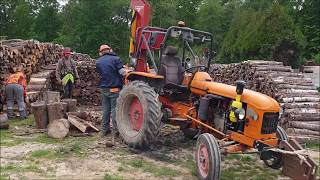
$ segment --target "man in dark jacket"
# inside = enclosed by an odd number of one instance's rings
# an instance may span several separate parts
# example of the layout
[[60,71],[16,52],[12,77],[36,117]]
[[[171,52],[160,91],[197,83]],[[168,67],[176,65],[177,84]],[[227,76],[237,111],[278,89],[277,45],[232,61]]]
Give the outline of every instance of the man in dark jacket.
[[116,114],[115,110],[116,106],[116,101],[119,95],[119,91],[120,91],[123,85],[123,76],[125,76],[126,72],[124,68],[123,64],[121,60],[112,50],[108,45],[104,44],[100,46],[99,53],[100,57],[96,63],[96,71],[100,74],[101,78],[100,88],[102,89],[102,106],[103,110],[102,125],[102,135],[106,135],[111,132],[110,127],[110,112],[112,119],[112,129],[114,133],[118,133],[116,121]]

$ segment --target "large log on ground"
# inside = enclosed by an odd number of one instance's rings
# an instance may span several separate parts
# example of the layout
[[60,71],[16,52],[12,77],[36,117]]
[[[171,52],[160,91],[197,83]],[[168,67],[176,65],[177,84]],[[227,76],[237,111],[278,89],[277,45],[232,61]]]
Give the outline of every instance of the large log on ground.
[[36,128],[40,129],[44,129],[47,128],[48,122],[48,118],[47,107],[45,102],[41,101],[42,102],[37,102],[31,103],[31,109],[34,116],[35,121],[36,125]]
[[48,128],[48,136],[54,138],[61,139],[67,136],[67,135],[69,131],[70,125],[67,119],[57,119],[49,123]]
[[64,117],[63,112],[63,106],[60,102],[57,102],[53,103],[48,103],[47,106],[48,116],[49,122],[51,122],[57,119],[62,119]]

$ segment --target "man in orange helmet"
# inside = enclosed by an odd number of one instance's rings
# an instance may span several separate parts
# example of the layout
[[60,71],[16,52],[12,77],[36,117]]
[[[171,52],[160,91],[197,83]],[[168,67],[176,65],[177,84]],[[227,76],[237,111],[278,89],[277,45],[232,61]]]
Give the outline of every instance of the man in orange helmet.
[[16,68],[10,68],[9,70],[10,74],[7,79],[6,82],[5,86],[5,90],[7,102],[7,114],[9,119],[11,119],[15,117],[14,110],[13,111],[14,102],[16,99],[18,106],[19,110],[20,118],[23,119],[27,118],[26,106],[24,100],[26,97],[26,89],[27,83],[25,75],[23,72],[23,70],[22,66],[20,66]]
[[121,89],[123,85],[123,78],[126,74],[123,63],[119,57],[115,54],[110,46],[104,44],[100,46],[99,53],[100,57],[96,63],[96,71],[100,74],[101,78],[100,87],[102,90],[102,105],[103,109],[102,128],[102,135],[105,136],[111,132],[110,127],[110,113],[112,118],[112,129],[113,133],[117,134],[118,132],[116,121],[116,114],[115,110],[116,106],[116,101],[119,95],[118,93]]
[[63,88],[64,92],[62,97],[65,98],[72,98],[72,90],[74,86],[75,83],[79,81],[80,78],[79,77],[75,62],[73,61],[71,57],[72,53],[70,48],[64,48],[63,53],[63,58],[59,60],[56,70],[56,77],[58,81],[58,83],[63,85]]

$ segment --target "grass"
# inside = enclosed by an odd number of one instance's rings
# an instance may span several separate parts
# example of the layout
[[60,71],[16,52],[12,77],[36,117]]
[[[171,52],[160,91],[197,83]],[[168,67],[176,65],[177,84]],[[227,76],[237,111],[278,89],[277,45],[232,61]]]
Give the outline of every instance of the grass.
[[81,143],[77,142],[73,142],[75,143],[68,144],[55,149],[40,150],[34,151],[30,153],[29,157],[33,160],[41,158],[50,159],[63,159],[68,158],[72,156],[82,158],[86,156],[86,152],[84,152],[82,148]]
[[104,177],[104,180],[122,180],[125,179],[121,176],[109,173],[110,172],[107,172]]
[[51,153],[52,155],[52,151],[48,150],[37,150],[39,151],[34,151],[31,153],[31,157],[37,158],[41,158],[50,156]]
[[278,177],[281,173],[280,171],[273,170],[269,168],[262,166],[262,164],[257,164],[258,159],[253,155],[230,154],[223,159],[225,159],[225,163],[221,168],[221,179],[223,180],[236,179],[243,180],[248,179],[249,176],[251,178],[249,179],[258,180],[268,180],[277,179]]
[[193,176],[197,176],[197,166],[195,161],[192,155],[188,155],[187,158],[186,162],[184,164],[185,167],[188,168]]
[[23,120],[17,118],[10,120],[9,121],[10,126],[30,126],[34,125],[35,122],[34,119],[33,115],[29,115],[27,119]]
[[5,165],[7,166],[2,166],[1,169],[1,173],[10,172],[18,173],[25,172],[33,172],[41,174],[45,173],[45,171],[41,169],[35,164],[24,165],[16,164],[10,163],[12,164]]
[[0,180],[9,180],[9,179],[8,175],[5,174],[1,174],[0,176]]
[[167,177],[173,177],[181,175],[181,172],[178,171],[170,168],[168,167],[157,165],[151,162],[147,161],[142,158],[136,158],[128,161],[125,163],[135,168],[141,169],[145,172],[149,172],[158,177],[166,176]]
[[306,148],[317,151],[320,151],[320,144],[314,143],[307,143],[306,146]]

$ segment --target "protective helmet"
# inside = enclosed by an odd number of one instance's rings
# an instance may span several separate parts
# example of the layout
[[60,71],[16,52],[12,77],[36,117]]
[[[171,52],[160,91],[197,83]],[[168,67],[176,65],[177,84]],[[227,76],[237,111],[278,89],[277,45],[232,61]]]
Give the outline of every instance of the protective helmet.
[[178,26],[183,27],[185,27],[186,26],[184,21],[179,21],[178,24]]
[[64,48],[63,52],[63,56],[67,56],[66,57],[71,55],[72,53],[70,48]]
[[101,52],[107,49],[111,49],[110,46],[106,45],[107,44],[102,44],[99,49],[99,52]]

